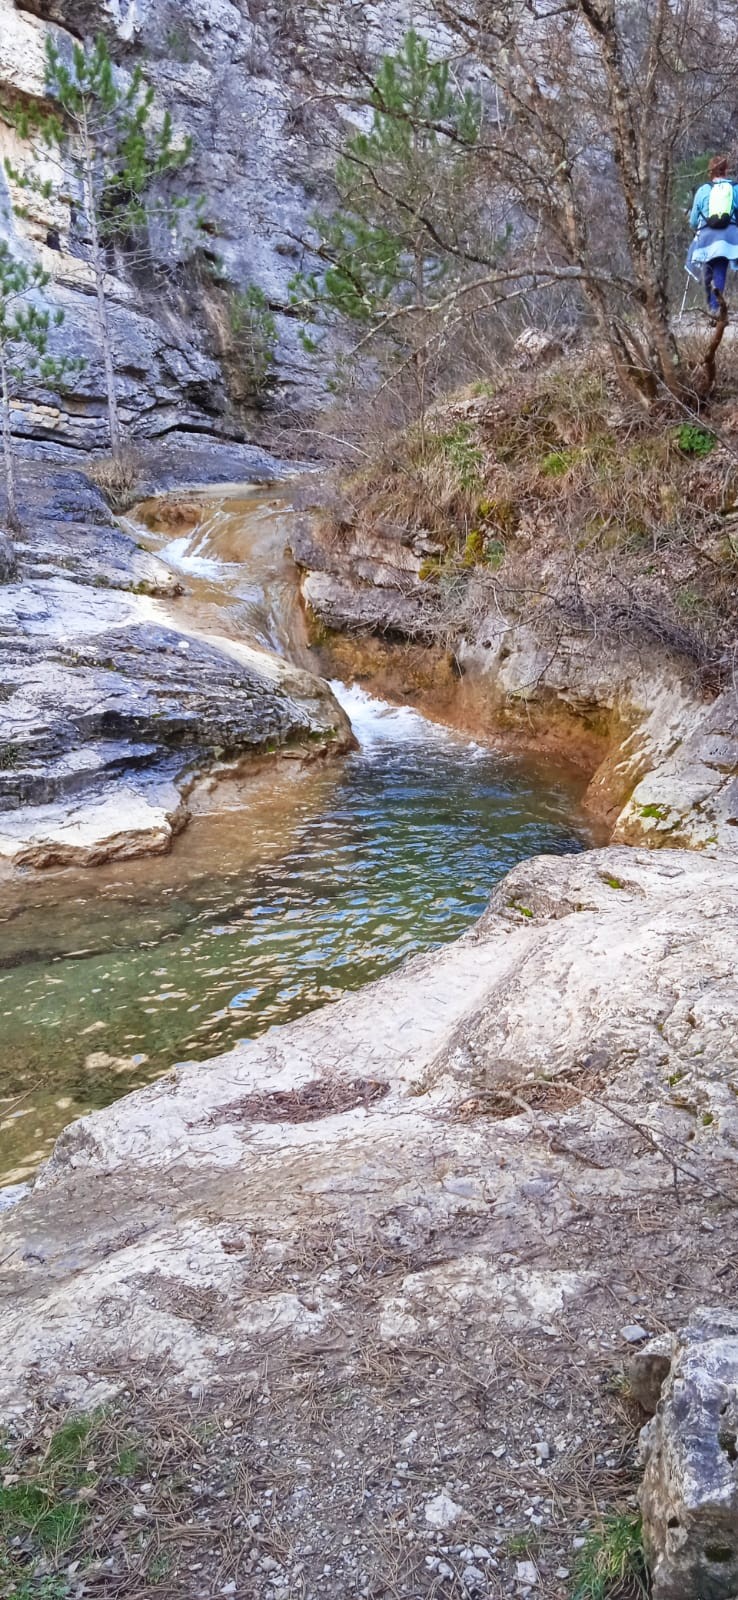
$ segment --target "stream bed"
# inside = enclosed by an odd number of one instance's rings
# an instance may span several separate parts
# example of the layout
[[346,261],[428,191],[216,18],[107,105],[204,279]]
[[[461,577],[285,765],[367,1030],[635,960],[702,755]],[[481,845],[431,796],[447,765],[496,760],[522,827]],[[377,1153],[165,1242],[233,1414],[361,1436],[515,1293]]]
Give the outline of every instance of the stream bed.
[[[160,1075],[181,1060],[204,1060],[386,973],[410,954],[455,938],[482,913],[494,883],[520,860],[535,854],[583,849],[592,841],[581,803],[582,778],[469,740],[407,709],[389,706],[356,687],[334,686],[353,723],[360,748],[343,761],[308,766],[286,761],[255,777],[245,804],[195,819],[168,856],[33,877],[0,888],[0,1184],[21,1182],[33,1173],[67,1122]],[[187,577],[188,593],[180,603],[192,623],[288,652],[292,629],[301,666],[307,649],[285,546],[285,507],[264,494],[247,499],[240,495],[173,542],[151,533],[151,546]]]

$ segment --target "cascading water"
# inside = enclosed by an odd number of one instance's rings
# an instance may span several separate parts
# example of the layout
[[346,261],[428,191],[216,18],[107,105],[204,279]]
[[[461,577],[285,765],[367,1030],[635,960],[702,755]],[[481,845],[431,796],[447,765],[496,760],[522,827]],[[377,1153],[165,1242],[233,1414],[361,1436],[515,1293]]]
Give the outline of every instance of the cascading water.
[[[32,1172],[68,1120],[165,1071],[180,1059],[205,1059],[383,974],[407,955],[455,937],[482,912],[494,882],[526,855],[583,848],[588,837],[575,782],[469,740],[408,709],[389,706],[354,686],[333,687],[351,718],[360,748],[341,763],[311,767],[285,762],[253,779],[245,807],[195,819],[170,856],[52,875],[1,891],[0,1002],[4,1046],[0,1069],[0,1181],[15,1182]],[[146,512],[157,552],[187,578],[188,594],[178,604],[191,626],[278,649],[307,665],[309,654],[294,569],[288,555],[289,513],[272,495],[240,491],[218,505],[194,502],[195,525],[182,532],[157,532],[156,507]]]

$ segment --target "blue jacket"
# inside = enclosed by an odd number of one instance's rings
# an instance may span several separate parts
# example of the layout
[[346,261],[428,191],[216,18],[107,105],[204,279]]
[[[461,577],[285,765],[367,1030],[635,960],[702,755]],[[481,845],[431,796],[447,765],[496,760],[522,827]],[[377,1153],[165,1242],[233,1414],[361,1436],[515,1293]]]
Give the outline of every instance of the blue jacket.
[[[709,214],[709,206],[710,194],[712,185],[708,182],[699,187],[695,195],[690,216],[690,226],[696,230],[705,225]],[[738,184],[733,183],[733,212],[731,220],[735,220],[738,215]]]

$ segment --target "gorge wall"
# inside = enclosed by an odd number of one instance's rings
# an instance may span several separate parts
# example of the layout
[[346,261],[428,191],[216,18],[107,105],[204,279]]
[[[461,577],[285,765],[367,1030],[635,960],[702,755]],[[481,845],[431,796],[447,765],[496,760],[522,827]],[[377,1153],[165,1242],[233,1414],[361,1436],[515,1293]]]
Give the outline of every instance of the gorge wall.
[[[110,261],[113,332],[123,422],[135,438],[154,439],[179,433],[242,439],[248,430],[248,393],[223,357],[228,338],[228,291],[257,285],[276,318],[279,338],[275,366],[282,410],[304,411],[315,398],[319,377],[298,339],[298,325],[290,308],[289,281],[302,260],[301,238],[332,159],[325,135],[325,109],[319,135],[309,106],[317,88],[311,75],[317,52],[341,27],[380,46],[407,23],[411,9],[400,0],[371,6],[264,4],[259,0],[37,0],[0,0],[0,103],[43,100],[45,40],[49,31],[63,50],[102,31],[122,74],[141,62],[162,106],[171,110],[176,133],[193,135],[195,150],[185,174],[190,195],[205,197],[207,230],[195,260],[185,265],[169,240],[157,242],[150,268],[134,282],[120,258]],[[107,446],[102,365],[96,328],[85,224],[72,183],[59,203],[34,202],[27,220],[13,217],[6,173],[0,168],[0,230],[25,256],[39,258],[51,276],[53,298],[67,316],[60,336],[62,348],[84,357],[87,365],[71,397],[30,392],[14,410],[14,429],[48,454],[58,446],[91,449]],[[0,162],[20,156],[17,135],[0,118]]]

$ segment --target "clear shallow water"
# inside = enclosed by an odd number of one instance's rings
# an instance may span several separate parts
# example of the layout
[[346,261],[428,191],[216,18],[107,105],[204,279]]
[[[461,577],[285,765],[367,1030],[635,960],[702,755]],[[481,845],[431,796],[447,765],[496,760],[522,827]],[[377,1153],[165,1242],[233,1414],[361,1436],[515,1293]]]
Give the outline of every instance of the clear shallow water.
[[[494,883],[518,861],[535,853],[578,850],[590,842],[575,779],[470,742],[405,708],[395,709],[339,684],[336,691],[350,714],[361,748],[345,761],[305,769],[288,762],[252,781],[246,807],[195,820],[169,856],[29,879],[0,891],[0,1183],[20,1181],[35,1169],[66,1122],[163,1073],[179,1060],[205,1059],[358,987],[396,966],[407,954],[452,940],[482,913]],[[237,567],[230,599],[232,629],[243,637],[239,607],[256,603]],[[259,614],[277,634],[283,609],[258,602]],[[216,574],[207,571],[207,607],[216,604]],[[200,559],[209,560],[207,541],[201,540]]]

